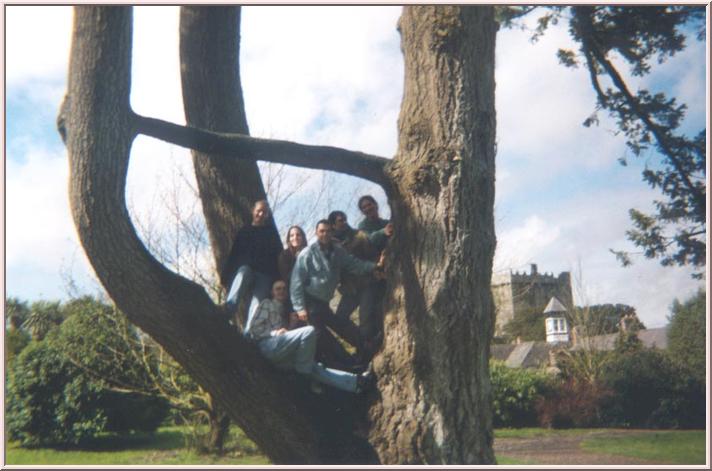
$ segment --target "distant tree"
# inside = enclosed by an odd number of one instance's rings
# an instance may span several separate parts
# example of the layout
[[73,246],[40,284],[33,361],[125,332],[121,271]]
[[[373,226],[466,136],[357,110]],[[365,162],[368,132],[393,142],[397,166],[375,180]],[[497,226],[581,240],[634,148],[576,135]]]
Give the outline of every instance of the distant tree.
[[[597,113],[604,110],[615,119],[628,147],[635,156],[660,157],[643,170],[643,178],[651,187],[660,189],[663,199],[654,201],[655,213],[647,214],[632,208],[630,214],[634,228],[625,233],[647,258],[659,258],[662,265],[690,265],[703,268],[706,257],[706,140],[704,127],[693,136],[687,136],[680,130],[687,106],[661,93],[643,89],[632,91],[621,71],[621,61],[632,76],[643,76],[652,72],[651,61],[663,62],[685,48],[687,39],[695,35],[699,41],[705,38],[705,7],[680,5],[628,6],[582,5],[572,7],[562,6],[540,7],[544,12],[532,37],[536,41],[549,26],[563,20],[568,21],[570,36],[578,43],[579,51],[559,49],[559,62],[568,67],[586,66],[597,97],[596,111],[582,123],[587,127],[598,123]],[[538,8],[530,6],[500,7],[499,16],[502,23],[510,27],[518,24],[517,20]],[[622,251],[613,251],[624,266],[631,263],[630,253]],[[626,158],[621,156],[620,163],[626,165]]]
[[51,330],[55,327],[61,324],[64,319],[60,301],[48,301],[42,300],[34,302],[30,305],[29,313],[22,324],[22,328],[26,329],[31,335],[34,340],[42,340],[47,334]]
[[629,329],[636,330],[645,329],[645,325],[638,319],[636,311],[634,307],[624,304],[600,304],[578,309],[587,310],[587,318],[582,321],[589,324],[588,331],[593,332],[597,335],[616,333],[620,331],[620,324],[622,319],[626,317],[626,323]]
[[26,301],[22,301],[15,297],[6,298],[5,305],[5,319],[7,330],[15,330],[20,329],[23,323],[29,315],[30,311],[29,307]]
[[534,307],[530,307],[519,312],[508,322],[503,327],[503,332],[506,340],[513,341],[519,338],[524,341],[541,341],[546,340],[545,316],[542,312],[544,308]]
[[8,364],[30,343],[31,337],[23,330],[14,329],[5,331],[5,354],[6,364]]
[[706,354],[706,294],[704,290],[699,290],[696,294],[684,302],[674,301],[669,318],[668,343],[668,352],[672,360],[678,365],[688,371],[694,376],[704,382],[705,378]]

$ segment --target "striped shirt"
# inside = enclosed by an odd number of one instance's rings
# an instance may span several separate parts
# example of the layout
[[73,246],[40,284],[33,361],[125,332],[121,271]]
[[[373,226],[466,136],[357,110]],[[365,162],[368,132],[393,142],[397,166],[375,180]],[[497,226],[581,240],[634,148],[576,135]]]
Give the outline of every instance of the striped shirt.
[[252,339],[258,341],[275,335],[275,331],[281,328],[287,328],[284,313],[284,305],[278,301],[268,298],[260,302],[255,313],[250,325],[249,334]]

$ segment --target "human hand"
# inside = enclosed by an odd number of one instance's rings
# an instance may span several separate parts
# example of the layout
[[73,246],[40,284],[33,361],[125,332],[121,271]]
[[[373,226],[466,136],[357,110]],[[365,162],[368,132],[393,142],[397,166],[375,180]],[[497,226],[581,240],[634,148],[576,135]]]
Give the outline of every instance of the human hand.
[[308,319],[308,313],[306,309],[305,309],[296,313],[299,320],[303,321],[307,321]]
[[384,228],[384,233],[387,237],[391,237],[392,236],[394,232],[394,228],[393,224],[389,222],[386,225]]
[[281,328],[275,331],[275,336],[277,336],[285,334],[287,331],[287,329],[285,328]]

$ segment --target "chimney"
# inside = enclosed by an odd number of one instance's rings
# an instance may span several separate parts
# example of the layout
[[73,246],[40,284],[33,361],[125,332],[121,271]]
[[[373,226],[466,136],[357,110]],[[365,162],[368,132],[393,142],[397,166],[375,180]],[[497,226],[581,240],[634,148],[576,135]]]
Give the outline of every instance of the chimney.
[[531,264],[531,275],[536,275],[537,273],[537,265],[535,264]]

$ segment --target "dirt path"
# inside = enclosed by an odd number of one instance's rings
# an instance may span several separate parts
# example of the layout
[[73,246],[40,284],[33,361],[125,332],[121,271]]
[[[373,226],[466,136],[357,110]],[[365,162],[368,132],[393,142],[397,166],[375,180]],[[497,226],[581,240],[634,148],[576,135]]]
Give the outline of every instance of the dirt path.
[[545,436],[533,438],[499,438],[495,440],[494,447],[496,456],[502,456],[519,461],[525,464],[556,465],[642,465],[665,464],[647,460],[627,457],[589,452],[581,449],[580,445],[583,440],[596,436],[614,437],[631,433],[641,433],[640,430],[618,430],[614,431],[594,431],[574,436]]

